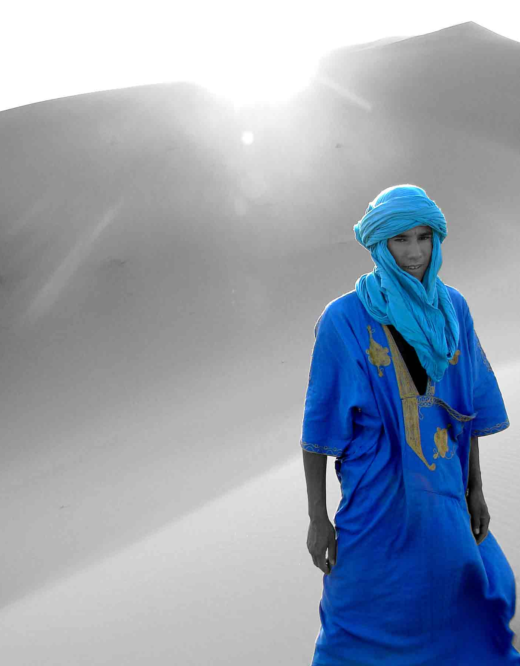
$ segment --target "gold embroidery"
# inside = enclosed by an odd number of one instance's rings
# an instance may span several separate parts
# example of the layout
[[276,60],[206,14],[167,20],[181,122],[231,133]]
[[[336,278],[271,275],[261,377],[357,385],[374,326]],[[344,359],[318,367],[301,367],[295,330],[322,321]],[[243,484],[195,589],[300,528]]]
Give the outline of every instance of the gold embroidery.
[[[382,325],[384,330],[389,344],[394,364],[399,390],[400,396],[402,400],[405,429],[405,436],[407,443],[431,472],[437,468],[435,463],[429,464],[424,455],[422,449],[420,433],[418,401],[419,394],[413,382],[412,378],[395,342],[392,335],[386,325]],[[429,376],[428,381],[427,393],[430,398],[433,394],[435,387],[431,385]]]
[[460,413],[454,409],[441,399],[432,395],[428,396],[420,396],[419,401],[420,407],[430,407],[435,404],[442,407],[456,420],[460,422],[467,422],[472,420],[476,417],[477,413],[470,415],[465,415]]
[[461,352],[459,351],[461,350],[456,350],[456,351],[453,357],[449,362],[452,365],[456,365],[458,362],[459,357]]
[[488,371],[489,372],[493,372],[492,368],[481,345],[480,341],[477,334],[475,330],[474,331],[475,336],[477,343],[477,345],[481,355],[481,357]]
[[448,428],[452,427],[449,423],[447,427],[443,429],[437,426],[437,431],[434,435],[434,439],[437,449],[433,456],[436,460],[440,455],[443,459],[447,457],[449,458],[453,457],[454,451],[452,451],[452,456],[445,456],[449,450],[448,443]]
[[383,372],[379,366],[386,366],[390,365],[391,361],[388,354],[389,350],[388,347],[383,347],[374,340],[372,336],[372,329],[370,325],[367,327],[370,337],[370,347],[366,350],[370,363],[378,368],[378,374],[381,378],[383,376]]
[[332,455],[339,456],[343,453],[343,449],[337,448],[321,445],[309,443],[301,441],[300,444],[303,449],[313,453],[318,453],[328,455]]
[[487,428],[472,430],[471,435],[473,437],[484,436],[497,433],[506,429],[510,427],[510,423],[508,419],[506,421]]

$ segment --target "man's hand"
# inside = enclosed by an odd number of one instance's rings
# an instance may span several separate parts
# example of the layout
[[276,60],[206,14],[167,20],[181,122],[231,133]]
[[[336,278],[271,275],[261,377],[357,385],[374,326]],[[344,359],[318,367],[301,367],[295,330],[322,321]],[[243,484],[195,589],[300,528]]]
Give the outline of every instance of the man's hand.
[[490,516],[487,505],[485,501],[482,489],[478,487],[469,489],[466,498],[468,508],[471,518],[471,528],[477,544],[480,545],[486,537],[488,533],[488,528],[490,520]]
[[[337,545],[335,528],[327,517],[311,520],[309,527],[307,541],[307,547],[315,565],[319,568],[326,574],[330,574],[332,568],[336,563],[336,559]],[[328,558],[324,557],[328,548]]]

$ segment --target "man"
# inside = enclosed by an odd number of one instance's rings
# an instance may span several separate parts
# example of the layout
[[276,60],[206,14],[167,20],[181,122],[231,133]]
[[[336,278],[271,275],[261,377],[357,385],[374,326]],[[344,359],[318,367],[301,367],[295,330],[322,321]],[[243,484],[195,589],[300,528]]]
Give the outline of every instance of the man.
[[[478,437],[505,430],[510,424],[496,378],[480,344],[467,303],[460,291],[443,283],[437,275],[442,263],[441,244],[447,236],[446,220],[440,209],[419,186],[399,185],[380,192],[354,228],[358,242],[371,252],[376,268],[356,281],[356,289],[329,303],[317,322],[301,438],[308,494],[310,523],[307,544],[315,564],[325,573],[319,610],[321,623],[311,666],[394,664],[398,666],[520,664],[520,655],[512,645],[513,634],[508,626],[516,607],[514,573],[488,527],[490,517],[482,491],[478,455]],[[336,456],[335,467],[343,494],[332,524],[328,517],[325,498],[326,456]]]

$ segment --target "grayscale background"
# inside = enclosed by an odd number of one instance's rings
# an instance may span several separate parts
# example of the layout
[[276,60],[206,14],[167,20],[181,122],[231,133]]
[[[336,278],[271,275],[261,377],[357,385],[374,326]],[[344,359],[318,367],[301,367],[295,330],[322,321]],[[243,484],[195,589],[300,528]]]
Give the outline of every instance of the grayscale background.
[[[157,84],[60,98],[0,111],[0,527],[0,663],[11,666],[165,666],[300,666],[310,663],[319,625],[318,611],[323,575],[307,554],[307,498],[299,438],[316,321],[327,303],[354,288],[356,278],[374,268],[369,253],[356,243],[352,228],[381,189],[406,182],[421,186],[442,209],[448,224],[440,278],[466,296],[482,344],[497,377],[511,421],[509,430],[480,440],[481,471],[493,531],[519,580],[520,569],[519,501],[519,304],[520,44],[471,21],[417,37],[379,39],[365,46],[336,49],[323,58],[315,81],[284,104],[239,108],[193,82]],[[339,500],[339,486],[329,457],[327,490],[331,520]],[[518,613],[510,628],[520,633]]]

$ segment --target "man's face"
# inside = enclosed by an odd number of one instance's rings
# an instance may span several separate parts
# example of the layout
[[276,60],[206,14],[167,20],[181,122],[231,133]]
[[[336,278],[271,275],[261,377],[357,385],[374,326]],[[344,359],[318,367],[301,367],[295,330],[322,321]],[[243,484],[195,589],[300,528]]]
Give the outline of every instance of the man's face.
[[[419,280],[422,281],[429,264],[431,258],[433,243],[433,230],[428,226],[417,226],[387,240],[387,246],[391,254],[400,268]],[[416,269],[411,269],[410,266],[416,266],[421,265]]]

